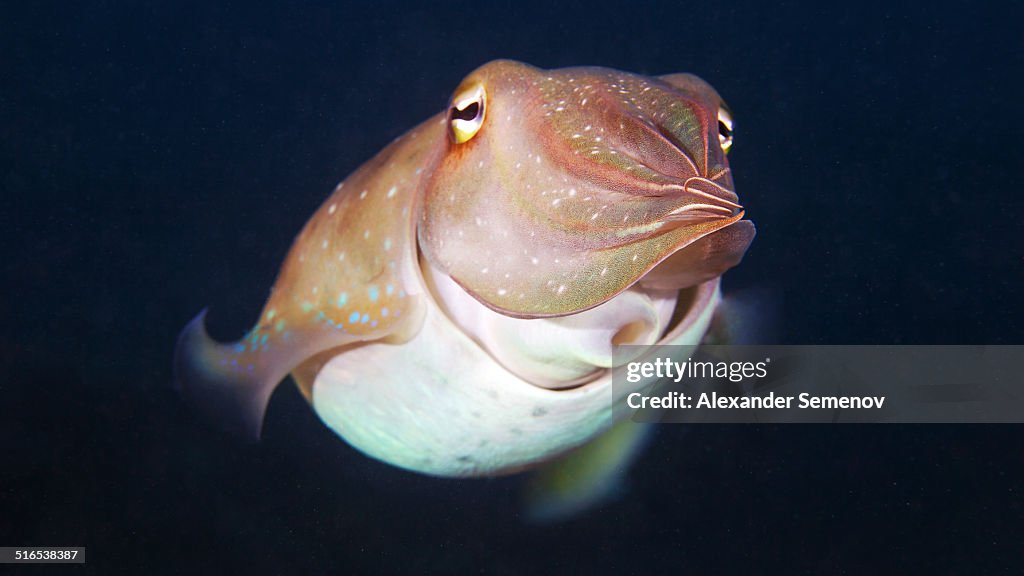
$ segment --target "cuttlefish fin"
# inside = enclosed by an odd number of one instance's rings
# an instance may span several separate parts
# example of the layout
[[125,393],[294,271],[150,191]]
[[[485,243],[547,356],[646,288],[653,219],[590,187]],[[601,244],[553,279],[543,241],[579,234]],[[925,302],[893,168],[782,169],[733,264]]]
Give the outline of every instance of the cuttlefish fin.
[[738,264],[755,236],[755,226],[750,220],[741,220],[729,226],[699,239],[676,252],[660,263],[639,281],[640,285],[650,289],[680,289],[699,284],[720,276],[727,270]]
[[222,343],[212,339],[206,329],[206,310],[181,330],[174,352],[174,385],[187,400],[198,407],[210,421],[215,422],[231,433],[253,440],[258,440],[266,407],[274,388],[287,375],[289,367],[268,352],[260,349],[260,336],[248,335],[237,342]]
[[212,421],[218,421],[228,430],[254,440],[258,438],[269,397],[277,383],[268,377],[266,367],[260,366],[261,370],[256,373],[256,364],[249,360],[244,339],[235,344],[218,343],[209,336],[205,326],[205,309],[183,329],[179,336],[174,355],[174,385]]
[[525,516],[529,521],[543,523],[563,521],[600,506],[622,495],[625,490],[625,477],[631,465],[642,450],[652,433],[652,426],[624,419],[592,441],[562,457],[544,465],[533,473],[527,485],[525,503]]
[[252,440],[259,438],[266,409],[272,392],[293,368],[316,353],[355,340],[349,335],[310,328],[296,328],[287,332],[272,334],[275,330],[257,325],[242,339],[233,343],[220,343],[210,338],[205,326],[205,309],[184,328],[178,339],[174,359],[175,384],[181,393],[213,422],[217,423],[226,430]]

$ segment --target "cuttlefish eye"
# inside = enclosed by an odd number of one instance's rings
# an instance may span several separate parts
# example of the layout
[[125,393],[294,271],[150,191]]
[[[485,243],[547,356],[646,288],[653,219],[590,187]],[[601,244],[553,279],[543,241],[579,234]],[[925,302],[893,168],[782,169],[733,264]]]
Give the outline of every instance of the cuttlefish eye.
[[720,145],[724,153],[728,154],[733,142],[733,120],[732,115],[728,108],[723,105],[719,107],[718,116],[718,125]]
[[448,113],[449,129],[449,136],[454,143],[459,144],[466,142],[475,136],[482,126],[485,117],[486,107],[486,94],[484,88],[481,84],[473,84],[457,92],[452,98]]

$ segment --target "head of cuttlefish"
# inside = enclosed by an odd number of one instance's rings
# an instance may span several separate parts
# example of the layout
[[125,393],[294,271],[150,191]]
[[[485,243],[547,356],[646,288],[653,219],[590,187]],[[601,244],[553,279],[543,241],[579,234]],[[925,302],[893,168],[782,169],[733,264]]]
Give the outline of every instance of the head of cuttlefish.
[[419,138],[434,138],[436,149],[415,194],[411,219],[419,274],[409,292],[421,294],[427,303],[421,325],[400,342],[379,340],[322,352],[293,371],[323,421],[353,445],[372,456],[409,469],[444,476],[492,475],[523,469],[577,447],[609,427],[613,422],[612,344],[698,344],[719,300],[719,275],[739,262],[755,234],[737,198],[725,153],[731,144],[732,119],[715,90],[694,75],[680,74],[651,78],[600,68],[577,68],[548,71],[502,60],[476,69],[455,91],[446,114],[428,123]]
[[500,60],[475,70],[456,90],[446,111],[393,142],[339,185],[297,236],[256,325],[237,343],[217,343],[207,334],[202,313],[182,330],[175,353],[175,380],[185,395],[228,429],[257,436],[272,391],[290,372],[325,423],[361,451],[396,465],[439,476],[497,475],[539,463],[577,447],[612,425],[614,404],[631,390],[611,385],[613,344],[698,344],[718,303],[719,275],[738,263],[755,233],[736,197],[725,153],[731,143],[731,117],[714,90],[696,77],[683,74],[648,78],[597,67],[546,71]]

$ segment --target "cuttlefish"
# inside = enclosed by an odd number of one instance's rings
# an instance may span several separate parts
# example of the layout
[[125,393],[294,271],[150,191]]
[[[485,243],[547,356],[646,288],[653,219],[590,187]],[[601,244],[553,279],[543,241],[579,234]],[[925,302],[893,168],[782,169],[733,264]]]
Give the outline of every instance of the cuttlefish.
[[543,70],[512,61],[494,61],[475,70],[455,89],[447,109],[400,137],[338,185],[297,236],[255,326],[236,343],[216,343],[206,334],[203,312],[181,333],[175,357],[177,381],[184,393],[227,427],[257,437],[272,390],[290,374],[323,422],[361,452],[401,467],[433,475],[459,477],[493,475],[523,470],[568,454],[613,428],[612,345],[696,344],[701,340],[720,300],[719,276],[740,261],[755,233],[736,195],[726,154],[732,143],[732,115],[714,89],[693,74],[648,77],[596,67]]

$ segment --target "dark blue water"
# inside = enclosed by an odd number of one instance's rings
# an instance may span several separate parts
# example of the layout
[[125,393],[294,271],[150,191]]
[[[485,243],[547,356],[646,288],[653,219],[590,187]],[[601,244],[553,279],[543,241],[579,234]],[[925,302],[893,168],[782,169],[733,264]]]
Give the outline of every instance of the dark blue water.
[[0,314],[0,545],[85,545],[91,573],[209,573],[238,566],[250,573],[696,573],[1018,573],[1023,565],[1024,428],[1009,426],[666,426],[638,464],[623,499],[565,524],[537,528],[517,517],[519,479],[447,482],[406,473],[357,454],[322,426],[292,386],[281,386],[271,402],[262,443],[246,446],[203,423],[169,388],[171,354],[178,329],[207,304],[214,336],[237,337],[258,312],[293,236],[338,181],[396,136],[441,108],[461,77],[490,58],[513,58],[544,67],[595,64],[643,73],[695,72],[714,84],[736,114],[736,144],[730,156],[740,196],[760,231],[743,263],[727,275],[726,288],[772,293],[780,313],[776,339],[790,343],[1020,344],[1024,339],[1022,217],[1024,54],[1021,8],[979,2],[826,7],[813,3],[536,4],[467,2],[436,8],[395,5],[111,1],[62,5],[7,4],[0,25],[0,163],[3,292]]

